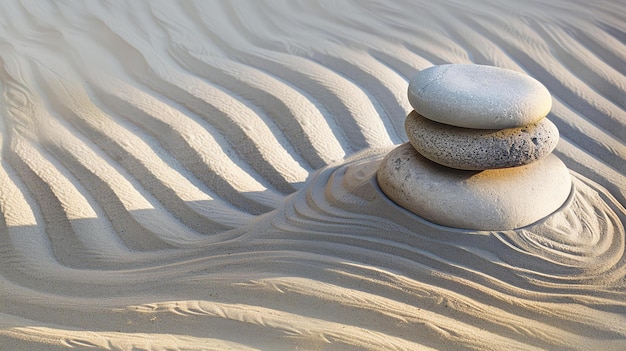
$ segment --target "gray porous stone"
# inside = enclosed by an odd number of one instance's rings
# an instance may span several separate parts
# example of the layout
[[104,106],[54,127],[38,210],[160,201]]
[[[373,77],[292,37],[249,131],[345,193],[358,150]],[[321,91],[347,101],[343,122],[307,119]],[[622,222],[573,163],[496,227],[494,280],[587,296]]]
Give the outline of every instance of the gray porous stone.
[[377,172],[377,181],[384,194],[398,205],[431,222],[445,226],[473,230],[508,230],[527,226],[549,215],[560,208],[570,196],[571,186],[571,178],[566,166],[555,156],[551,154],[536,162],[521,167],[479,171],[457,170],[440,165],[421,156],[409,143],[405,143],[390,152],[381,163]]
[[432,121],[413,111],[405,119],[405,129],[411,143],[418,152],[430,160],[449,167],[468,170],[479,170],[514,167],[534,162],[546,156],[552,152],[558,143],[559,135],[558,129],[552,122],[545,118],[533,123],[520,127],[497,130],[485,129],[473,129],[457,127]]
[[548,114],[552,106],[552,100],[549,91],[538,81],[527,75],[511,70],[491,66],[471,64],[448,64],[430,67],[416,74],[409,84],[408,93],[409,102],[418,113],[431,120],[460,127],[482,129],[500,129],[517,127],[536,122]]

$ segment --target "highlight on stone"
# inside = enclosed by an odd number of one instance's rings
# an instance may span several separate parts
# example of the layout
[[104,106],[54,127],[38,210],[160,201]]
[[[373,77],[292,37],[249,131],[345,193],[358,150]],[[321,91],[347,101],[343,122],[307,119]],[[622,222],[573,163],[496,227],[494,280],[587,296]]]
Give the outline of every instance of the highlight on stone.
[[552,152],[558,143],[558,128],[545,117],[551,108],[551,99],[548,90],[536,80],[517,72],[490,66],[449,64],[429,68],[418,73],[409,84],[408,98],[415,110],[406,117],[405,128],[410,141],[391,151],[384,159],[377,173],[377,181],[384,194],[398,205],[431,222],[450,227],[477,230],[508,230],[527,226],[549,215],[563,205],[571,191],[571,181],[568,169]]

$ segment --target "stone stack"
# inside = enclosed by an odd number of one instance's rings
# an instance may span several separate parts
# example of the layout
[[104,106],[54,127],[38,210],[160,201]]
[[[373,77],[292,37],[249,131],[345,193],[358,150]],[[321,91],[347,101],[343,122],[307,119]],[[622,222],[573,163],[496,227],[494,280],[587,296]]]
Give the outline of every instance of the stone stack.
[[388,154],[378,170],[377,179],[382,191],[398,205],[434,223],[451,227],[480,230],[509,230],[529,225],[557,210],[568,199],[571,189],[571,180],[567,168],[552,152],[557,145],[559,136],[556,126],[544,117],[550,112],[552,100],[549,92],[540,82],[518,72],[484,65],[452,65],[433,66],[418,73],[410,83],[408,97],[414,110],[407,116],[405,127],[410,143],[403,144]]

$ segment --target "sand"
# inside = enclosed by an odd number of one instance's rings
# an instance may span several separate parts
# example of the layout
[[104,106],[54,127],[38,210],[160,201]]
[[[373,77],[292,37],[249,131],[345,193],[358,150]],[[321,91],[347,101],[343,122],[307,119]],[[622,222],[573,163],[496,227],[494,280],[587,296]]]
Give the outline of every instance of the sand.
[[[5,0],[0,10],[0,109],[0,350],[573,350],[626,350],[626,256],[624,251],[626,212],[626,5],[620,1],[398,1],[372,2],[350,1],[20,1]],[[549,89],[554,99],[550,117],[562,134],[555,152],[572,172],[573,192],[563,207],[543,220],[519,230],[493,232],[456,230],[431,224],[388,201],[377,186],[374,175],[385,153],[407,140],[402,124],[410,109],[405,91],[414,73],[436,64],[473,62],[511,69],[533,76]]]

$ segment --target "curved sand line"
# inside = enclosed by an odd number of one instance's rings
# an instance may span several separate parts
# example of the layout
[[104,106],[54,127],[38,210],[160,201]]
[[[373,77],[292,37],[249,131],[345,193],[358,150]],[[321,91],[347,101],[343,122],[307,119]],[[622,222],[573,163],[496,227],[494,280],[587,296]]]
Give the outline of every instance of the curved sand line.
[[[616,1],[517,2],[475,1],[467,2],[266,2],[150,1],[107,2],[5,1],[0,16],[0,87],[3,93],[0,129],[0,348],[15,350],[120,349],[239,350],[413,350],[417,349],[620,350],[626,347],[626,145],[626,29],[626,6]],[[379,191],[374,175],[383,156],[396,145],[406,141],[403,125],[410,108],[405,95],[409,78],[418,71],[434,64],[475,62],[526,72],[546,85],[555,99],[550,117],[562,135],[555,152],[571,170],[574,188],[569,200],[554,214],[520,230],[495,232],[457,230],[431,224],[396,206]]]

